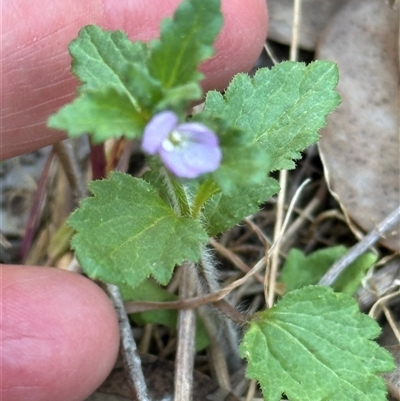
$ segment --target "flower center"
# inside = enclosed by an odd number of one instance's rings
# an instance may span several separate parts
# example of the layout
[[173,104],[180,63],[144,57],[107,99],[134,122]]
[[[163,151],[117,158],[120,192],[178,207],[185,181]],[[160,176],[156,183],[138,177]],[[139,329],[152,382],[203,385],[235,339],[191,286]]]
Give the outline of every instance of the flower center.
[[182,148],[185,142],[184,137],[179,131],[175,130],[173,130],[166,139],[163,140],[162,144],[162,148],[166,151],[170,152],[175,150],[179,148]]

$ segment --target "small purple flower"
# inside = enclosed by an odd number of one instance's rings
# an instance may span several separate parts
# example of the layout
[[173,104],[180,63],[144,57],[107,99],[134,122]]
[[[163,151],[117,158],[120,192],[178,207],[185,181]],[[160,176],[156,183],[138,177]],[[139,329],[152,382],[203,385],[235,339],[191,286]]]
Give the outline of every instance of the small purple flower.
[[145,128],[142,144],[143,151],[151,155],[158,154],[165,165],[169,170],[177,176],[185,178],[194,178],[204,173],[215,171],[220,164],[222,155],[219,146],[218,136],[203,124],[194,122],[178,124],[178,118],[176,114],[170,111],[165,111],[159,113],[152,118]]

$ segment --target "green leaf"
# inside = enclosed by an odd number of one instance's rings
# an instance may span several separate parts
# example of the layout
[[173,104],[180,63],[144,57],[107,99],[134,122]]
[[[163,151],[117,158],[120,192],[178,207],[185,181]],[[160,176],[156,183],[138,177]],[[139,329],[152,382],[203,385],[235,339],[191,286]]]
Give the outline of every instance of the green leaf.
[[232,196],[233,193],[237,194],[237,186],[244,187],[244,182],[246,187],[250,187],[264,184],[268,173],[269,173],[270,162],[268,154],[257,144],[251,142],[251,138],[248,131],[238,130],[227,122],[206,113],[199,113],[194,117],[192,121],[199,122],[207,126],[218,135],[219,145],[222,151],[222,160],[218,169],[209,176],[213,178],[223,193]]
[[106,31],[95,25],[88,25],[81,29],[77,38],[72,41],[69,46],[69,52],[73,58],[72,65],[72,71],[79,79],[84,84],[82,89],[102,89],[105,85],[113,87],[122,91],[128,92],[123,78],[128,67],[133,64],[145,65],[148,55],[148,51],[147,46],[143,43],[130,41],[124,32],[120,31]]
[[261,204],[279,191],[279,185],[277,181],[267,176],[263,184],[257,186],[253,185],[249,186],[245,184],[236,187],[236,189],[230,196],[220,193],[213,196],[206,203],[203,212],[205,226],[209,236],[214,236],[237,224],[246,217],[257,212]]
[[157,188],[158,194],[161,198],[166,203],[180,215],[183,216],[190,216],[190,198],[192,195],[191,191],[171,174],[165,167],[157,157],[148,157],[147,163],[150,169],[143,174],[142,178],[155,188]]
[[[173,301],[178,299],[177,295],[172,294],[153,280],[151,279],[147,279],[140,284],[142,285],[132,288],[126,285],[119,285],[119,288],[123,297],[124,302],[133,301],[160,302]],[[138,325],[153,324],[151,323],[161,324],[174,330],[176,330],[178,318],[178,310],[162,309],[130,314],[130,318]],[[201,319],[197,316],[196,329],[196,350],[201,351],[209,345],[209,339],[204,325]]]
[[205,205],[203,212],[209,235],[214,235],[236,224],[245,217],[256,212],[259,204],[264,202],[278,191],[277,183],[267,176],[270,170],[294,167],[293,160],[300,157],[300,152],[318,139],[318,131],[325,123],[325,116],[336,107],[340,98],[334,90],[337,82],[337,72],[336,65],[330,62],[320,61],[306,66],[302,63],[287,62],[282,63],[271,69],[260,69],[253,78],[241,73],[235,76],[224,95],[214,91],[207,93],[205,108],[203,112],[195,116],[194,120],[204,123],[218,134],[223,155],[221,166],[211,175],[219,185],[223,194],[215,194]]
[[[297,249],[291,249],[286,260],[281,272],[280,279],[286,286],[286,291],[290,291],[310,284],[316,284],[336,261],[346,254],[348,249],[343,246],[336,246],[316,251],[307,256]],[[352,296],[358,288],[368,269],[376,262],[377,258],[373,253],[365,253],[356,259],[339,277],[333,286],[334,290],[342,292]]]
[[207,243],[208,237],[198,221],[185,217],[177,216],[174,212],[159,196],[154,188],[143,180],[125,174],[114,172],[109,179],[92,182],[89,186],[94,196],[82,201],[80,208],[73,213],[68,222],[77,232],[72,241],[72,247],[85,272],[92,278],[116,284],[126,284],[132,287],[138,286],[142,281],[151,276],[164,285],[169,282],[175,265],[180,264],[185,260],[196,262],[199,258],[201,244]]
[[215,179],[218,183],[223,193],[231,196],[235,193],[237,193],[236,188],[246,182],[246,187],[261,185],[265,180],[266,175],[268,174],[269,160],[268,156],[259,147],[249,144],[242,147],[237,147],[221,146],[223,157],[220,167],[212,174]]
[[340,103],[340,97],[334,90],[338,80],[338,72],[335,64],[328,61],[315,61],[307,66],[303,63],[293,62],[282,62],[271,69],[261,68],[252,79],[247,74],[239,74],[235,76],[224,95],[214,91],[209,92],[206,97],[205,112],[217,117],[230,121],[237,127],[250,133],[252,142],[260,142],[267,153],[271,158],[271,170],[288,169],[295,167],[293,160],[300,158],[300,152],[313,143],[318,140],[318,130],[326,125],[326,116]]
[[207,232],[211,237],[237,224],[244,218],[257,212],[260,205],[270,197],[278,192],[279,186],[277,182],[268,176],[270,168],[270,159],[268,153],[256,143],[252,143],[250,131],[240,130],[230,126],[228,121],[224,121],[207,113],[199,113],[193,120],[203,123],[217,133],[222,153],[222,161],[220,167],[207,178],[208,184],[212,190],[210,199],[206,201],[202,212]]
[[[172,294],[165,289],[161,287],[158,283],[151,279],[148,279],[143,281],[140,285],[133,288],[127,285],[119,285],[119,286],[124,302],[133,301],[160,302],[172,301],[178,298],[176,295]],[[152,323],[162,324],[173,329],[176,329],[177,315],[177,310],[153,310],[149,311],[131,314],[131,318],[138,324],[142,325]]]
[[185,0],[179,5],[172,19],[167,19],[162,22],[160,39],[152,42],[149,68],[152,76],[159,80],[166,89],[184,85],[193,82],[199,82],[203,76],[198,70],[199,63],[213,54],[213,44],[222,24],[222,17],[219,0]]
[[87,91],[83,93],[71,103],[65,106],[49,118],[48,123],[48,127],[67,131],[70,137],[78,136],[88,132],[92,134],[93,140],[96,144],[110,138],[120,137],[124,135],[129,138],[139,137],[141,135],[146,122],[143,118],[136,110],[132,104],[129,97],[124,93],[119,92],[113,88],[109,88],[101,91]]
[[129,138],[140,137],[146,123],[151,117],[156,106],[163,98],[163,91],[160,83],[150,76],[146,66],[148,58],[148,49],[143,43],[130,41],[122,31],[106,31],[94,25],[90,25],[81,29],[77,38],[70,43],[69,50],[73,58],[72,65],[72,70],[82,83],[79,97],[49,118],[48,125],[52,128],[66,130],[71,137],[81,135],[88,132],[93,136],[94,142],[102,142],[110,138],[120,137],[124,135]]
[[287,293],[274,308],[255,314],[240,346],[240,355],[248,360],[247,377],[259,380],[265,401],[278,401],[283,393],[292,401],[342,401],[346,400],[373,401],[385,401],[385,382],[375,374],[394,370],[394,364],[390,354],[371,340],[379,335],[380,329],[377,323],[369,317],[360,313],[355,300],[345,294],[335,293],[327,287],[311,286]]
[[202,94],[202,90],[197,83],[192,82],[185,85],[167,89],[164,89],[164,94],[162,99],[157,105],[155,111],[162,111],[168,109],[176,111],[177,113],[181,113],[182,109],[186,109],[189,101],[192,101],[201,98]]
[[[256,186],[264,183],[267,175],[269,173],[270,161],[269,155],[257,144],[251,142],[248,137],[248,133],[230,127],[226,127],[220,122],[219,127],[214,130],[218,135],[223,156],[222,161],[220,166],[212,175],[219,185],[223,194],[232,195],[237,187],[246,183],[246,187]],[[210,127],[211,122],[207,123]]]
[[82,81],[81,91],[91,90],[93,91],[113,88],[121,93],[125,93],[129,98],[136,111],[148,120],[152,115],[158,103],[163,100],[163,107],[174,105],[179,101],[170,94],[165,94],[160,82],[151,76],[147,67],[149,52],[147,45],[138,41],[134,42],[130,41],[124,32],[118,31],[106,31],[92,24],[83,28],[79,33],[78,37],[70,43],[69,50],[73,58],[72,65],[72,72]]
[[150,75],[148,70],[145,66],[138,64],[130,64],[124,71],[122,75],[122,79],[125,84],[127,90],[139,105],[141,113],[146,116],[147,120],[148,120],[152,117],[153,111],[158,103],[163,99],[164,93],[160,83],[152,77]]

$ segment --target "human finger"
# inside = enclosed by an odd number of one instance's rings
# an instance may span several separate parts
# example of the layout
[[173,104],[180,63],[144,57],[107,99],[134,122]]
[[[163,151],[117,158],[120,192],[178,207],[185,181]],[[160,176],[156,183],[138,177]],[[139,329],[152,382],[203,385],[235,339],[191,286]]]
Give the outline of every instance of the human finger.
[[41,267],[9,266],[2,265],[0,275],[0,285],[2,292],[2,351],[1,355],[2,379],[0,386],[0,399],[7,401],[52,401],[57,400],[80,401],[86,398],[103,382],[115,363],[119,346],[119,337],[118,322],[113,306],[103,291],[91,281],[77,274],[53,268]]

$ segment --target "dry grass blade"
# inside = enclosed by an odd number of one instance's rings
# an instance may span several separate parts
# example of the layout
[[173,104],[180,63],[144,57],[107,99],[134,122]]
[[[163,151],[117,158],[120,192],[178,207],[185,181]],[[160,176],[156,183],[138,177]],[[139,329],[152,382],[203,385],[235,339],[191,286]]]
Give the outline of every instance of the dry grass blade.
[[[288,170],[282,170],[279,177],[280,191],[278,195],[277,209],[276,222],[274,230],[274,243],[277,245],[274,251],[271,250],[271,255],[269,277],[265,279],[268,280],[268,288],[267,285],[267,280],[265,283],[266,301],[268,308],[273,305],[275,297],[275,288],[279,262],[279,257],[281,244],[279,240],[283,234],[283,229],[284,209],[288,183]],[[300,20],[301,12],[301,0],[293,0],[294,8],[294,14],[292,28],[292,38],[290,50],[290,61],[297,61],[299,38]]]
[[[223,256],[229,260],[239,269],[243,272],[246,273],[250,271],[251,270],[249,266],[245,263],[237,256],[227,248],[219,243],[215,240],[212,238],[210,238],[210,243],[217,251],[219,253]],[[259,275],[255,274],[254,276],[258,281],[262,283],[263,282],[263,278]]]
[[266,258],[263,257],[254,265],[252,269],[241,278],[219,291],[207,295],[195,297],[186,300],[182,300],[166,302],[125,302],[125,308],[128,313],[135,313],[159,309],[190,309],[199,307],[211,303],[217,302],[225,297],[236,288],[240,286],[244,283],[251,277],[258,272],[265,266]]

